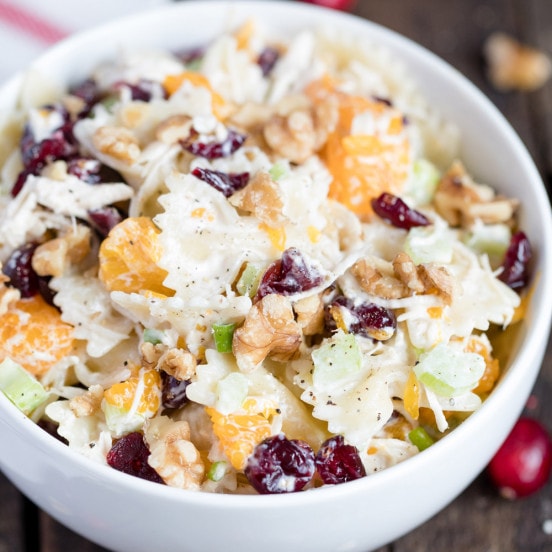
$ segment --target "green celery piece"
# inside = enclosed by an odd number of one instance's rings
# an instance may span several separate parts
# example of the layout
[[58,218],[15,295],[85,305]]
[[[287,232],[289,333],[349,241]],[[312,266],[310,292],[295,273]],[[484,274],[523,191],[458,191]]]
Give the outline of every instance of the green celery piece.
[[246,296],[253,297],[256,293],[265,267],[259,263],[248,262],[241,274],[236,285],[236,289],[241,296]]
[[362,361],[362,355],[359,347],[353,334],[346,333],[339,329],[331,338],[325,340],[319,348],[314,350],[311,355],[314,363],[313,380],[314,387],[320,389],[330,389],[338,382],[346,380],[358,373],[361,369]]
[[440,172],[431,162],[425,159],[419,159],[414,162],[411,178],[405,191],[407,195],[411,197],[415,201],[416,205],[427,205],[431,202],[440,178]]
[[143,341],[151,343],[155,345],[162,343],[164,335],[161,331],[154,329],[150,329],[146,328],[148,329],[144,329],[143,336]]
[[487,255],[492,266],[496,266],[501,263],[510,243],[511,237],[511,229],[505,224],[491,224],[487,225],[482,225],[476,228],[472,228],[470,232],[463,241],[472,250],[479,254],[487,254]]
[[404,244],[404,250],[416,264],[433,262],[440,263],[449,263],[452,258],[452,239],[446,235],[439,232],[435,232],[432,227],[412,227],[409,231]]
[[412,443],[417,447],[420,452],[428,448],[433,444],[434,444],[434,440],[429,436],[427,432],[421,425],[417,427],[408,433],[408,437]]
[[418,362],[414,367],[414,371],[418,379],[436,394],[445,397],[452,397],[461,395],[476,387],[485,370],[485,361],[481,355],[452,348],[441,343],[429,351],[421,355]]
[[212,327],[213,334],[216,348],[219,353],[228,353],[232,352],[232,340],[234,332],[236,325],[235,323],[223,323],[219,324],[215,323]]
[[285,162],[281,161],[277,161],[269,170],[269,174],[272,180],[276,182],[281,178],[286,175],[289,171],[289,167]]
[[20,365],[9,358],[5,358],[0,364],[0,389],[11,402],[21,410],[24,414],[29,415],[48,398],[49,394],[37,379]]
[[114,435],[120,436],[133,431],[137,431],[141,429],[145,421],[145,417],[138,413],[131,414],[128,410],[111,404],[104,400],[101,405],[101,408],[104,413],[107,426]]
[[217,461],[212,464],[209,469],[207,473],[207,478],[212,481],[217,482],[221,480],[226,473],[227,467],[227,463],[224,461]]

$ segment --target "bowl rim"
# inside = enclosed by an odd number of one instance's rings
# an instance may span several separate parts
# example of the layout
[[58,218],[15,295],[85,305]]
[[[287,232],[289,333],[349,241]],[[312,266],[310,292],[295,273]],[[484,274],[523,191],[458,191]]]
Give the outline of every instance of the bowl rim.
[[[304,492],[263,495],[218,494],[203,492],[189,492],[163,485],[154,484],[120,472],[86,457],[52,437],[19,411],[1,392],[0,407],[5,421],[15,429],[20,428],[42,448],[52,454],[61,454],[68,462],[79,467],[90,477],[113,483],[125,491],[143,493],[177,503],[191,502],[197,505],[226,508],[229,504],[234,508],[250,508],[252,504],[259,508],[272,507],[276,500],[279,506],[284,506],[291,502],[295,506],[318,501],[323,492],[328,500],[349,494],[355,489],[361,490],[368,498],[372,489],[387,485],[389,479],[414,476],[431,459],[446,458],[448,450],[458,441],[467,439],[474,428],[495,414],[502,399],[495,391],[486,399],[481,407],[452,432],[458,437],[451,440],[450,435],[435,443],[430,450],[364,478],[341,485],[323,487]],[[122,26],[130,28],[151,17],[163,18],[174,13],[191,11],[208,5],[211,10],[227,9],[231,6],[248,6],[252,11],[258,7],[271,10],[311,13],[320,12],[357,32],[370,31],[370,40],[376,41],[385,36],[385,47],[393,52],[407,50],[423,64],[434,67],[434,71],[453,81],[464,93],[486,108],[491,123],[499,129],[513,146],[539,200],[538,207],[545,241],[552,241],[552,218],[545,188],[537,169],[520,138],[498,109],[483,92],[451,65],[426,48],[403,35],[372,21],[350,14],[299,2],[255,0],[208,0],[193,0],[186,2],[161,6],[117,19],[91,29],[71,35],[55,45],[31,64],[30,68],[38,67],[53,57],[59,56],[72,45],[87,41],[100,33],[113,33]],[[510,394],[528,376],[518,365],[531,364],[543,346],[543,335],[548,336],[552,318],[552,286],[542,288],[542,300],[534,306],[540,331],[529,334],[498,385]],[[544,248],[538,252],[540,266],[540,280],[552,274],[552,250]],[[22,71],[0,85],[0,102],[8,89],[16,90],[21,84],[23,77]],[[534,370],[535,380],[539,370]]]

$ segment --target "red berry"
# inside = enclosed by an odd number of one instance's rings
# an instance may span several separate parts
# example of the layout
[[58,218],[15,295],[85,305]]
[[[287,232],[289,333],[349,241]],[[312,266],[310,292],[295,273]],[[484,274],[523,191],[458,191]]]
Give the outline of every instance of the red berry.
[[505,498],[513,499],[527,496],[534,493],[546,485],[549,478],[552,466],[552,439],[543,426],[537,421],[531,418],[523,417],[518,420],[510,434],[489,464],[487,469],[491,479]]
[[324,7],[345,11],[351,10],[356,4],[356,0],[302,0],[309,3]]
[[322,445],[316,456],[315,461],[316,467],[321,478],[325,484],[338,484],[358,479],[367,475],[356,447],[346,444],[342,435],[338,435],[328,439]]
[[373,209],[376,214],[396,227],[408,230],[414,227],[430,225],[430,221],[420,212],[410,208],[402,199],[387,192],[383,192],[379,197],[371,199],[371,204]]
[[261,494],[274,494],[300,491],[310,482],[315,472],[315,457],[314,453],[308,444],[299,440],[288,440],[282,433],[265,439],[255,447],[253,454],[249,457],[244,472],[252,486]]
[[151,466],[147,462],[150,452],[142,434],[138,432],[132,432],[118,439],[106,455],[107,464],[113,468],[133,476],[157,483],[164,484],[163,480]]

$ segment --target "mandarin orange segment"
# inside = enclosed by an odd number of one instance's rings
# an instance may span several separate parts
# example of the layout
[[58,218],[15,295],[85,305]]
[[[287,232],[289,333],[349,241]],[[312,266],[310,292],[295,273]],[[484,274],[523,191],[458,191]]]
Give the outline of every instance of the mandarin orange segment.
[[166,297],[174,295],[174,291],[164,287],[163,282],[167,275],[166,271],[157,265],[162,255],[162,249],[158,239],[159,231],[148,217],[126,218],[114,227],[102,243],[99,253],[99,278],[109,291],[122,291],[128,293],[152,292]]
[[[340,202],[364,219],[369,218],[372,213],[370,200],[385,191],[396,194],[401,192],[408,177],[411,160],[411,152],[409,142],[405,134],[402,114],[392,107],[383,102],[357,96],[350,95],[332,88],[333,83],[327,79],[322,79],[317,83],[311,84],[306,92],[315,104],[331,94],[338,101],[338,121],[334,130],[329,135],[321,154],[333,178],[330,188],[329,197]],[[370,134],[352,134],[354,119],[360,115],[369,120],[373,130]]]
[[493,389],[500,374],[499,360],[493,357],[486,343],[476,336],[471,336],[466,347],[465,351],[476,353],[482,356],[485,362],[485,370],[477,386],[473,391],[475,394],[484,394],[489,392]]
[[419,403],[420,391],[420,387],[416,376],[413,370],[411,370],[404,390],[403,404],[407,413],[416,421],[419,417],[420,407]]
[[211,93],[212,101],[212,110],[214,114],[218,119],[222,119],[222,113],[225,103],[224,98],[214,91],[207,77],[199,73],[191,71],[185,71],[178,74],[168,75],[164,80],[163,85],[168,94],[171,95],[177,91],[181,87],[184,82],[190,82],[193,86],[206,88]]
[[[276,413],[275,409],[266,405],[257,405],[254,399],[249,398],[244,403],[244,413],[235,413],[224,415],[209,406],[206,410],[212,421],[214,433],[219,440],[223,450],[233,467],[238,470],[243,470],[249,457],[257,444],[272,434],[270,417]],[[261,412],[251,413],[260,408]]]
[[159,409],[161,402],[161,378],[159,372],[154,369],[142,371],[123,382],[115,384],[104,392],[104,398],[107,403],[123,411],[128,412],[133,411],[138,414],[149,417],[155,414]]
[[73,344],[73,327],[62,321],[59,311],[54,307],[46,303],[40,295],[36,295],[30,298],[21,299],[12,304],[6,313],[0,316],[0,361],[7,357],[19,364],[35,376],[39,377],[47,372],[52,366],[72,352]]

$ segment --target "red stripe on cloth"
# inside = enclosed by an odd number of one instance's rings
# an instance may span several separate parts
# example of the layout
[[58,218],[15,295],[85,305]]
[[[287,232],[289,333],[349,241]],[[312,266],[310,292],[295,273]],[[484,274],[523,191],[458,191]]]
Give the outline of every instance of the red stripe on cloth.
[[26,10],[4,1],[0,0],[0,21],[1,21],[40,40],[45,43],[52,44],[67,36],[68,32]]

